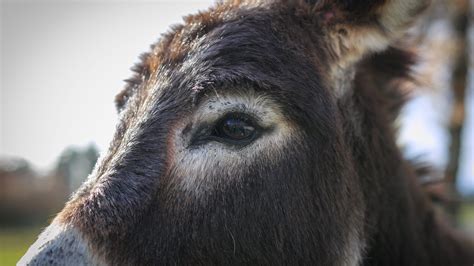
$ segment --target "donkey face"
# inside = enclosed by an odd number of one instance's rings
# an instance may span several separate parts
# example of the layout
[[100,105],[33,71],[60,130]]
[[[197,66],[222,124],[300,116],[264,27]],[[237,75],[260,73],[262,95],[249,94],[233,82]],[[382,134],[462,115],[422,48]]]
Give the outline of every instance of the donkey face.
[[185,24],[176,28],[159,42],[135,69],[137,73],[117,98],[120,120],[115,136],[108,151],[101,159],[94,172],[24,257],[22,262],[42,263],[46,262],[100,264],[287,264],[316,262],[326,265],[354,265],[360,261],[366,240],[363,226],[366,215],[366,204],[349,145],[344,136],[344,119],[338,106],[339,99],[350,89],[355,65],[362,56],[370,52],[384,49],[423,6],[422,1],[374,1],[361,7],[351,1],[306,3],[286,2],[255,3],[237,2],[220,4],[209,11],[185,18]]

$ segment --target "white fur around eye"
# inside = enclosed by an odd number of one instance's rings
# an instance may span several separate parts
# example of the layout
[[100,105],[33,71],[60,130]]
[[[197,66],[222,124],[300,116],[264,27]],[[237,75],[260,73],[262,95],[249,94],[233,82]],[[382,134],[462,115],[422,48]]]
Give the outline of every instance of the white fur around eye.
[[[270,159],[268,163],[276,163],[280,158],[281,152],[290,139],[295,137],[295,132],[289,122],[285,120],[278,104],[266,97],[253,94],[246,95],[221,95],[207,99],[199,105],[196,112],[186,121],[174,131],[173,143],[174,147],[171,161],[170,174],[174,179],[170,181],[181,190],[193,193],[199,193],[203,191],[212,189],[220,184],[228,178],[237,179],[260,155]],[[214,123],[230,112],[239,112],[248,114],[257,119],[260,126],[271,128],[270,132],[263,134],[251,143],[241,148],[231,147],[225,144],[213,141],[194,147],[189,147],[189,138],[182,136],[183,128],[190,123],[195,127],[202,123]]]

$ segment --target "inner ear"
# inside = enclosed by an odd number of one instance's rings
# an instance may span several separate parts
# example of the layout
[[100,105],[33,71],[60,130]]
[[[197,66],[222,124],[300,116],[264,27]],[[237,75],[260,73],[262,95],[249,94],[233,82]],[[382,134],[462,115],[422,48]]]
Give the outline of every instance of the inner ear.
[[387,50],[390,46],[401,38],[422,11],[426,8],[430,1],[426,0],[337,0],[333,1],[308,1],[317,3],[310,6],[312,14],[318,17],[324,31],[328,50],[332,56],[329,67],[329,79],[337,97],[344,95],[352,86],[355,75],[356,65],[369,55]]
[[431,0],[369,0],[365,1],[359,0],[337,0],[335,1],[318,1],[313,8],[320,17],[331,38],[331,44],[335,49],[336,54],[341,57],[348,56],[355,60],[360,59],[365,53],[380,51],[384,50],[397,39],[401,37],[418,16],[428,5]]

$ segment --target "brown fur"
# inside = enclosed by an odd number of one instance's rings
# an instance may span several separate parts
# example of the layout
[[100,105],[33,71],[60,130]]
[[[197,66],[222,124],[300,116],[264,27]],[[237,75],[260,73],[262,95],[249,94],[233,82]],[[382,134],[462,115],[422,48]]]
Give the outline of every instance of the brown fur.
[[[395,133],[392,125],[406,97],[399,84],[411,81],[410,67],[415,61],[415,55],[389,45],[393,43],[426,5],[426,1],[404,2],[411,9],[398,12],[404,16],[394,18],[388,7],[396,7],[400,1],[281,1],[231,1],[218,4],[209,10],[186,18],[183,25],[176,26],[158,42],[134,69],[135,73],[117,99],[121,120],[109,151],[102,159],[90,180],[80,189],[55,220],[76,228],[82,233],[94,255],[111,264],[239,265],[243,264],[270,265],[318,264],[327,265],[473,265],[474,249],[441,221],[417,180],[414,169],[402,156],[395,142]],[[206,160],[206,176],[178,174],[181,161],[177,161],[177,154],[205,149],[209,143],[197,144],[189,143],[201,126],[192,119],[206,101],[220,95],[258,95],[268,98],[272,107],[259,107],[279,118],[274,128],[262,133],[262,138],[269,138],[278,129],[285,128],[285,138],[249,162],[241,157],[243,147],[225,146],[205,150],[200,157],[231,153],[236,156]],[[197,186],[193,189],[180,187],[183,182]],[[226,149],[224,153],[215,150]]]

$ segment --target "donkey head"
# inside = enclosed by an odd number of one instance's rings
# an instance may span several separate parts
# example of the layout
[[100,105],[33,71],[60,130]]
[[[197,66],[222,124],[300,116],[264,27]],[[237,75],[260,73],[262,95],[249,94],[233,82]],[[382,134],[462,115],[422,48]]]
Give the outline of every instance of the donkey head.
[[[134,69],[136,73],[116,99],[120,120],[113,141],[89,178],[19,263],[100,264],[273,264],[318,263],[325,265],[354,265],[361,262],[369,243],[371,222],[378,214],[370,193],[383,193],[385,169],[379,158],[372,158],[374,162],[365,161],[364,152],[374,148],[375,155],[399,157],[389,130],[389,119],[385,119],[383,107],[358,108],[363,98],[376,92],[354,91],[355,83],[378,82],[387,86],[395,74],[387,74],[374,67],[362,67],[370,55],[384,50],[401,35],[413,19],[427,5],[425,0],[321,1],[231,1],[219,4],[207,11],[185,18],[185,24],[176,27],[159,41]],[[383,148],[372,138],[378,129],[388,148]],[[359,78],[361,70],[380,73],[376,78]],[[368,169],[362,177],[361,163]]]

